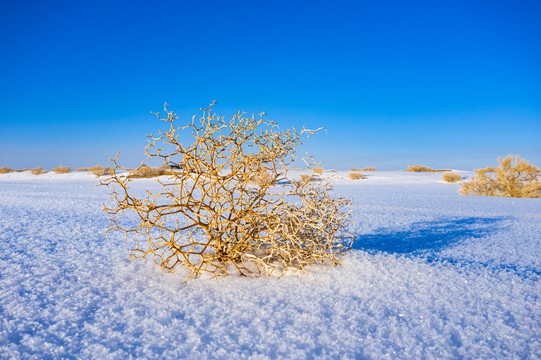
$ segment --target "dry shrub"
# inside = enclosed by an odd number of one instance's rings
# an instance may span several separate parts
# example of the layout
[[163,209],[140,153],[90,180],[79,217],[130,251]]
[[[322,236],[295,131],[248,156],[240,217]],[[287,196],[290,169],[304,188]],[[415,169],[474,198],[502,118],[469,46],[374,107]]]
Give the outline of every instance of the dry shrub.
[[500,166],[497,168],[490,167],[475,170],[475,176],[469,181],[463,183],[459,193],[466,195],[484,195],[489,196],[512,197],[541,198],[541,184],[540,179],[541,173],[540,169],[517,156],[508,156],[504,159],[499,159]]
[[412,172],[434,172],[435,170],[429,167],[419,165],[416,165],[412,166],[408,166],[405,171]]
[[174,173],[169,166],[154,167],[150,167],[144,164],[143,164],[129,173],[128,177],[133,178],[150,178],[167,175],[173,175]]
[[317,167],[313,168],[313,173],[319,175],[323,174],[324,173],[324,169],[320,167]]
[[43,173],[43,171],[42,167],[37,167],[39,168],[35,168],[31,170],[31,173],[34,175],[39,175]]
[[79,172],[85,171],[92,172],[96,171],[103,170],[103,168],[100,164],[90,167],[84,167],[75,169],[74,171]]
[[63,174],[72,172],[71,171],[71,167],[67,167],[62,165],[59,165],[57,168],[53,169],[54,172],[58,174]]
[[[214,277],[236,274],[247,276],[283,274],[289,269],[304,271],[311,264],[338,265],[340,255],[351,246],[353,236],[347,233],[349,212],[343,210],[350,200],[331,197],[332,187],[329,182],[298,181],[287,177],[287,173],[281,170],[295,159],[297,149],[303,142],[304,137],[317,132],[305,129],[279,130],[277,124],[264,118],[263,113],[246,117],[240,112],[228,121],[212,112],[213,102],[198,119],[194,116],[191,121],[178,125],[178,117],[165,106],[166,118],[156,117],[167,122],[168,130],[149,137],[149,143],[145,150],[149,157],[163,160],[165,166],[177,166],[183,170],[155,180],[161,187],[160,191],[139,196],[130,189],[131,176],[119,176],[119,172],[127,169],[117,165],[117,158],[113,159],[112,175],[100,183],[112,187],[113,206],[104,206],[112,222],[110,230],[117,229],[137,239],[136,248],[131,251],[131,259],[151,257],[159,267],[173,271],[179,267],[188,269],[187,281],[202,274],[209,274]],[[252,185],[252,177],[263,168],[274,181],[266,181],[258,186]],[[134,224],[122,216],[134,212],[139,222]],[[311,158],[303,158],[309,167],[317,166]]]
[[263,187],[271,184],[277,179],[274,179],[268,171],[264,169],[259,169],[255,174],[251,176],[250,181],[252,183],[257,186]]
[[351,168],[350,171],[354,172],[358,172],[362,170],[361,169],[355,168]]
[[301,168],[294,168],[291,170],[296,171],[301,171]]
[[452,183],[460,181],[462,178],[463,177],[458,174],[452,173],[445,173],[442,175],[442,179],[443,181]]
[[361,170],[362,171],[376,171],[376,167],[367,167]]
[[102,166],[98,165],[94,167],[93,166],[92,174],[96,175],[98,177],[111,174],[111,169],[109,166],[104,168]]
[[298,181],[305,182],[317,181],[321,180],[321,177],[319,175],[315,174],[310,175],[306,174],[301,174],[300,176],[300,180]]
[[362,174],[363,173],[357,172],[352,172],[348,174],[348,178],[350,178],[352,180],[357,180],[364,179],[367,177]]
[[14,170],[10,168],[6,167],[1,167],[0,170],[0,174],[3,174],[13,172]]

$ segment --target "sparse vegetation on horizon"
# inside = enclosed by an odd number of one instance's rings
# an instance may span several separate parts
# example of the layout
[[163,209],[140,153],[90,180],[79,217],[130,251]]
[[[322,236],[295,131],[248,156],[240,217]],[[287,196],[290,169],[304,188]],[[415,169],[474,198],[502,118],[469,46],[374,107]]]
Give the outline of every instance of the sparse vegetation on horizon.
[[426,166],[418,165],[414,165],[412,166],[408,166],[405,171],[412,172],[434,172],[434,169],[431,168]]
[[98,167],[95,167],[91,172],[98,177],[111,174],[111,168],[108,166],[104,168],[102,166],[98,165]]
[[58,174],[63,174],[70,173],[71,171],[71,167],[67,166],[59,165],[57,168],[53,169],[54,172]]
[[39,175],[43,173],[43,171],[42,167],[37,167],[39,168],[35,168],[31,170],[31,173],[34,175]]
[[5,167],[1,167],[0,170],[0,174],[3,174],[13,172],[13,169],[9,168],[4,166]]
[[160,176],[169,175],[174,175],[175,173],[169,166],[153,167],[148,166],[143,164],[134,170],[130,172],[128,176],[131,178],[152,178]]
[[541,198],[541,184],[540,180],[541,174],[541,170],[518,156],[508,156],[504,159],[499,159],[500,166],[496,168],[490,167],[475,170],[475,175],[470,181],[462,183],[460,193],[464,195],[480,195],[504,197],[512,197]]
[[87,167],[77,168],[73,171],[79,172],[88,171],[88,172],[92,172],[94,171],[103,169],[103,168],[100,164],[91,167]]
[[[111,228],[144,239],[138,241],[131,254],[131,259],[151,257],[163,269],[173,271],[178,267],[185,267],[189,273],[186,280],[207,273],[214,277],[229,275],[235,273],[246,276],[281,274],[290,269],[306,272],[306,267],[313,264],[338,265],[340,255],[350,247],[354,237],[347,232],[349,214],[345,209],[350,200],[331,197],[332,185],[326,181],[307,181],[291,179],[283,169],[295,159],[302,159],[314,172],[318,165],[310,158],[298,158],[296,152],[304,137],[317,132],[307,129],[280,131],[276,123],[265,119],[263,113],[246,117],[240,112],[228,121],[212,112],[213,102],[199,119],[194,118],[182,127],[177,124],[177,116],[165,107],[167,117],[163,118],[157,113],[158,118],[167,122],[169,129],[155,137],[149,136],[149,144],[145,150],[149,157],[163,160],[165,168],[172,164],[183,170],[172,173],[169,178],[155,180],[163,187],[158,194],[147,193],[144,197],[136,196],[128,186],[134,172],[140,172],[142,167],[130,172],[127,177],[121,177],[118,172],[128,170],[119,166],[115,157],[111,176],[101,181],[103,185],[111,186],[113,205],[104,207],[111,221]],[[122,213],[135,211],[141,222],[130,227],[121,223]],[[257,187],[252,184],[254,175],[264,170],[272,181],[262,181]],[[192,142],[178,142],[179,136],[192,134]]]
[[439,172],[449,172],[452,170],[446,169],[434,169],[426,166],[418,165],[414,165],[412,166],[408,166],[405,170],[405,171],[410,172],[432,172],[430,173]]
[[362,169],[358,168],[352,168],[349,170],[353,172],[368,171],[376,171],[376,168],[374,167],[366,167]]

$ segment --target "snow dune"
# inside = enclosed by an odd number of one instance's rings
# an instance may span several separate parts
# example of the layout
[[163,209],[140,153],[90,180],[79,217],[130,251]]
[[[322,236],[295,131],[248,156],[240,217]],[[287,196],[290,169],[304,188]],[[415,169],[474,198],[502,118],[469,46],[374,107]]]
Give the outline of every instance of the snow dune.
[[[127,260],[130,244],[118,233],[103,234],[109,223],[101,206],[108,198],[108,189],[95,186],[97,179],[86,173],[32,175],[25,173],[0,175],[0,359],[96,358],[101,359],[152,358],[166,359],[193,358],[303,359],[308,358],[371,359],[453,359],[458,358],[481,359],[541,359],[541,286],[541,200],[460,196],[457,184],[440,183],[441,174],[417,174],[398,172],[370,172],[368,180],[347,180],[344,172],[336,182],[335,193],[353,198],[352,214],[358,236],[353,250],[344,257],[342,266],[313,273],[316,282],[309,275],[251,279],[232,277],[215,280],[196,280],[184,285],[182,273],[163,273],[149,262]],[[156,187],[152,180],[135,180],[134,188]]]

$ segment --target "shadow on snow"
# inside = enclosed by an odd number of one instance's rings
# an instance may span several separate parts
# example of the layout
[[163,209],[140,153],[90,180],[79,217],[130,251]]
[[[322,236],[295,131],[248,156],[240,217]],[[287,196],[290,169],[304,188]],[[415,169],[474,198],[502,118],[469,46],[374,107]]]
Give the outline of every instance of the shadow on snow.
[[504,226],[505,221],[512,219],[507,217],[482,218],[478,216],[458,219],[441,219],[434,221],[418,222],[411,224],[409,229],[399,231],[391,229],[377,229],[374,234],[360,235],[356,237],[352,249],[375,253],[382,252],[390,254],[412,256],[421,256],[429,262],[446,262],[454,264],[471,264],[503,270],[510,270],[522,276],[528,277],[539,278],[540,274],[539,269],[524,267],[519,264],[502,264],[498,265],[473,261],[466,261],[445,257],[438,256],[438,252],[463,241],[478,239],[499,232]]
[[469,218],[442,220],[412,223],[409,229],[400,231],[394,231],[391,229],[377,229],[375,234],[363,235],[357,236],[353,249],[362,250],[369,252],[384,252],[392,254],[416,254],[428,251],[432,252],[443,249],[463,240],[474,238],[480,238],[496,232],[500,230],[503,222],[507,219],[502,217],[492,218],[484,218],[473,217]]

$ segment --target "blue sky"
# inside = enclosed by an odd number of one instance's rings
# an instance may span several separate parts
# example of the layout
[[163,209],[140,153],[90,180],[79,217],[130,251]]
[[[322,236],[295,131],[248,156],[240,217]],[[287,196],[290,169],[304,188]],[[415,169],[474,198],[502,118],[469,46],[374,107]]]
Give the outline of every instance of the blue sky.
[[162,1],[158,2],[118,1],[3,1],[0,6],[0,78],[2,82],[0,89],[0,166],[53,168],[60,164],[76,167],[104,164],[119,151],[121,163],[132,166],[144,160],[145,135],[163,126],[148,112],[161,110],[165,101],[185,120],[216,98],[216,112],[229,118],[238,110],[265,112],[283,127],[326,127],[328,131],[312,139],[304,148],[329,168],[346,169],[373,165],[382,170],[402,169],[413,164],[469,170],[496,164],[496,158],[517,153],[541,167],[541,2],[537,1],[221,1]]

